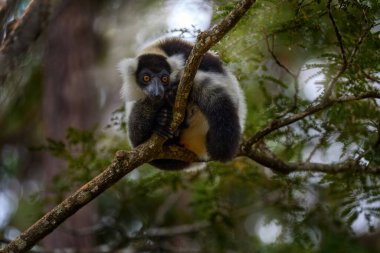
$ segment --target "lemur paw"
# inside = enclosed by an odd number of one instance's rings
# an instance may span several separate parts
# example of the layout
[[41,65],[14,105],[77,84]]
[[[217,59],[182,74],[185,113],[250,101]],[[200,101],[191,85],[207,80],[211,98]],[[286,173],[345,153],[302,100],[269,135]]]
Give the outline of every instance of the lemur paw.
[[156,133],[169,139],[173,138],[175,136],[174,135],[170,130],[170,125],[173,117],[172,113],[172,109],[167,107],[165,107],[160,110],[159,111],[156,118],[157,126],[155,130]]
[[165,91],[165,98],[168,103],[172,106],[173,106],[175,101],[177,90],[177,85],[174,85],[172,86]]

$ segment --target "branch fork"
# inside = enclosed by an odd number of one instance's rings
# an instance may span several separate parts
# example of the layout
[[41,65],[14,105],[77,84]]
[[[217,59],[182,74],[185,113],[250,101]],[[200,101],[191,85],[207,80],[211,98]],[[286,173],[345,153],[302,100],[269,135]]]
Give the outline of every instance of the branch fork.
[[[0,253],[14,253],[25,252],[31,248],[40,240],[50,233],[68,218],[89,202],[122,178],[124,176],[139,166],[159,157],[182,154],[184,155],[185,159],[190,160],[194,157],[182,148],[163,148],[163,144],[168,138],[153,134],[151,138],[131,151],[118,151],[112,163],[100,174],[71,195],[41,218],[29,228],[23,232],[14,240],[0,250]],[[203,55],[225,35],[244,15],[255,1],[253,0],[242,0],[231,13],[209,31],[200,34],[196,43],[185,65],[184,74],[181,78],[174,107],[173,121],[170,129],[175,130],[183,120],[188,96],[191,89],[191,84],[199,65]]]

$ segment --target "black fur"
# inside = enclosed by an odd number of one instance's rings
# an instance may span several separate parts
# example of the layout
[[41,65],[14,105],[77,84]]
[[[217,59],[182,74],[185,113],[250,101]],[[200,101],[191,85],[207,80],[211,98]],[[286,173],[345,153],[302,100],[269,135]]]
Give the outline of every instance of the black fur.
[[[171,72],[171,68],[165,57],[160,55],[154,54],[143,54],[138,59],[137,71],[136,69],[135,78],[137,83],[140,87],[147,95],[152,97],[152,99],[161,99],[165,97],[165,91],[167,85],[161,81],[162,76],[166,75],[169,77]],[[148,75],[151,78],[147,81],[144,81],[144,76]]]
[[178,160],[160,159],[159,160],[155,160],[149,163],[156,167],[165,170],[180,170],[185,168],[189,166],[190,164],[187,162],[182,161]]
[[128,126],[129,136],[132,146],[135,147],[139,145],[148,139],[149,139],[153,132],[156,125],[157,118],[156,116],[162,105],[148,98],[144,98],[146,99],[136,101],[136,103],[134,104],[128,119]]
[[[179,54],[183,56],[185,60],[188,58],[193,47],[193,46],[188,43],[185,41],[175,38],[170,38],[172,39],[167,39],[162,41],[159,45],[159,46],[168,56],[177,55]],[[225,73],[222,62],[219,59],[219,58],[209,53],[206,53],[203,58],[200,64],[199,69],[207,72],[210,72]]]
[[[190,102],[195,103],[205,116],[208,122],[209,128],[206,138],[206,146],[209,157],[213,160],[224,161],[232,160],[238,149],[241,131],[239,120],[238,109],[225,89],[220,85],[213,83],[213,79],[210,78],[194,85],[190,94]],[[175,97],[179,80],[170,80],[170,85],[165,87],[165,95],[160,101],[153,101],[148,97],[135,103],[130,114],[128,123],[129,135],[133,147],[145,142],[154,132],[171,138],[164,145],[179,145],[179,133],[188,127],[185,120],[175,134],[168,132],[172,117],[171,112]],[[158,73],[163,69],[171,71],[170,67],[164,56],[152,54],[139,55],[136,74],[143,69],[147,68]],[[177,55],[183,55],[184,59],[187,59],[193,47],[186,42],[179,39],[165,39],[158,45],[168,56]],[[206,72],[226,74],[220,59],[210,53],[206,53],[200,65],[199,70]],[[189,163],[176,160],[163,159],[151,161],[151,164],[159,168],[167,170],[177,170],[189,167]]]
[[168,139],[172,139],[174,138],[174,134],[170,131],[170,125],[172,121],[173,116],[172,115],[172,107],[168,106],[163,106],[158,112],[156,116],[156,120],[157,126],[155,129],[155,132],[159,134],[168,138]]
[[144,68],[146,68],[156,73],[160,72],[164,69],[168,71],[170,74],[171,70],[170,66],[167,61],[165,57],[160,55],[154,54],[144,54],[138,57],[138,64],[137,68],[136,75]]
[[235,156],[238,149],[241,131],[237,110],[230,97],[221,87],[215,88],[207,84],[196,86],[191,95],[193,99],[207,119],[209,126],[209,130],[207,134],[207,148],[208,154],[212,160],[216,160],[224,162],[230,160]]
[[[169,125],[172,119],[172,115],[170,112],[173,108],[165,101],[161,101],[157,102],[152,100],[147,97],[147,98],[138,101],[134,104],[128,119],[128,124],[129,136],[132,146],[135,147],[146,141],[155,132],[159,134],[171,137],[164,145],[178,145],[179,141],[179,131],[185,127],[185,123],[181,124],[177,132],[173,134],[169,132]],[[189,166],[189,163],[177,160],[162,159],[152,161],[150,164],[161,169],[168,170],[179,170]]]

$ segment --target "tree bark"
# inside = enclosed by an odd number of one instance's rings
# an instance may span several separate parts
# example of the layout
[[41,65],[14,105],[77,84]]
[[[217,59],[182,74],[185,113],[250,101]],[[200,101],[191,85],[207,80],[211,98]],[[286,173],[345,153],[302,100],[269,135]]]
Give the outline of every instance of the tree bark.
[[[66,132],[69,127],[81,129],[88,129],[94,126],[100,119],[98,95],[91,72],[96,58],[96,37],[92,29],[96,11],[96,4],[89,0],[78,1],[74,0],[65,1],[60,7],[57,14],[51,21],[46,33],[46,44],[44,60],[44,76],[43,117],[46,136],[53,139],[65,139]],[[59,227],[43,241],[44,246],[48,251],[59,248],[73,248],[79,250],[90,249],[93,245],[93,235],[82,236],[79,241],[77,236]],[[93,226],[96,220],[96,205],[93,203],[88,205],[70,219],[66,225],[73,231]],[[65,162],[46,153],[43,168],[46,193],[50,194],[53,179],[60,171],[66,167]]]

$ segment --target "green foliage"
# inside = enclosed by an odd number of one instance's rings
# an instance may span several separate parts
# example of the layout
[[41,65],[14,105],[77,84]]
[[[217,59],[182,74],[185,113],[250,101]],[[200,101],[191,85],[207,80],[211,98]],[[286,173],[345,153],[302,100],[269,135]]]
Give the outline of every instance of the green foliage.
[[[55,176],[54,183],[52,184],[54,188],[53,190],[55,198],[54,202],[62,201],[67,192],[71,192],[100,173],[104,169],[108,166],[116,151],[122,149],[127,146],[126,139],[120,138],[117,135],[113,136],[104,132],[93,130],[80,130],[72,128],[68,128],[65,140],[46,139],[46,145],[33,149],[36,151],[47,151],[52,155],[65,161],[61,173]],[[122,130],[124,124],[118,123],[114,123],[115,127]],[[112,121],[120,120],[119,116],[114,115]]]
[[[295,172],[288,175],[278,175],[246,158],[240,157],[227,164],[210,162],[205,170],[194,172],[163,172],[146,165],[135,170],[100,196],[97,200],[98,222],[92,232],[100,245],[110,252],[120,249],[142,252],[180,252],[218,252],[376,252],[380,250],[379,244],[365,240],[379,233],[380,209],[380,186],[379,177],[358,172],[337,174]],[[325,99],[327,86],[334,82],[331,99],[352,97],[372,91],[379,92],[380,74],[380,4],[377,0],[361,1],[347,0],[331,1],[330,10],[333,20],[329,16],[329,4],[328,0],[310,1],[291,1],[259,0],[232,32],[214,48],[237,76],[245,91],[249,110],[244,138],[247,139],[274,120],[297,114]],[[353,160],[360,164],[380,166],[380,99],[369,98],[338,103],[273,132],[265,137],[265,145],[284,161],[330,163]],[[121,106],[112,116],[110,126],[118,130],[117,134],[111,135],[97,129],[88,130],[68,129],[65,140],[48,139],[41,149],[65,161],[60,174],[56,176],[53,186],[54,199],[49,199],[50,203],[55,203],[103,170],[111,161],[116,150],[127,148],[124,110]],[[29,103],[15,103],[16,114],[4,130],[21,128],[25,124],[22,117],[18,120],[17,115],[25,113]],[[218,1],[220,5],[213,20],[218,21],[232,10],[238,1]],[[13,171],[18,167],[18,158],[10,154],[1,160],[1,169]],[[11,223],[21,227],[30,220],[17,211]],[[311,85],[323,91],[310,98],[305,90]],[[37,218],[27,211],[35,205],[22,203],[26,217]],[[40,91],[27,88],[37,100]],[[179,30],[181,32],[195,34],[199,31]],[[160,228],[164,228],[160,235],[153,232]],[[46,200],[37,200],[38,205]]]
[[[380,55],[379,22],[380,5],[378,1],[332,1],[331,7],[332,21],[328,14],[328,1],[258,1],[243,22],[218,45],[218,52],[236,73],[245,90],[249,107],[248,124],[246,131],[247,138],[276,118],[294,114],[305,110],[311,105],[322,101],[325,95],[324,91],[312,101],[303,92],[307,85],[314,82],[316,76],[321,79],[320,83],[313,84],[324,90],[340,72],[332,92],[334,97],[341,98],[363,94],[372,91],[379,92]],[[310,187],[315,188],[311,194],[325,202],[312,207],[292,206],[286,215],[278,215],[292,232],[290,238],[304,247],[325,252],[332,252],[334,248],[344,252],[366,252],[366,250],[355,247],[348,249],[343,246],[354,242],[344,239],[340,245],[335,245],[327,239],[332,230],[342,234],[344,230],[358,233],[378,231],[379,203],[378,176],[349,173],[343,176],[306,174],[301,177],[305,182],[317,180],[322,187],[311,186],[307,183],[292,182],[292,194],[296,190],[304,194]],[[358,99],[348,102],[340,103],[305,118],[289,126],[281,128],[265,138],[268,146],[281,158],[287,161],[319,161],[328,163],[333,152],[334,162],[352,158],[362,164],[379,165],[379,120],[380,111],[378,99]],[[352,228],[364,219],[366,223],[360,232]],[[316,231],[320,238],[311,240],[309,231]],[[313,70],[312,74],[302,78],[303,73],[307,70]],[[320,221],[326,215],[335,218]],[[276,248],[268,247],[269,252],[277,252]],[[290,214],[291,219],[282,219]],[[281,249],[289,250],[288,245]],[[339,40],[336,29],[340,36]]]
[[[247,132],[249,136],[276,118],[288,113],[295,113],[305,110],[310,104],[310,100],[306,98],[302,92],[308,83],[312,83],[312,79],[318,76],[322,76],[320,88],[326,87],[343,68],[343,72],[339,77],[333,91],[335,97],[353,96],[378,89],[379,57],[380,41],[378,35],[378,21],[379,5],[378,1],[368,1],[364,3],[353,1],[332,2],[331,11],[336,27],[329,17],[327,1],[258,1],[242,24],[224,39],[218,50],[224,59],[233,67],[246,91],[250,112]],[[267,140],[284,145],[283,149],[277,145],[276,150],[286,152],[282,155],[290,161],[293,157],[298,160],[302,159],[301,151],[317,142],[316,148],[322,151],[334,143],[341,143],[343,147],[342,157],[368,156],[373,165],[379,165],[375,158],[374,145],[379,135],[378,127],[379,121],[379,100],[367,99],[339,104],[304,119],[271,135]],[[314,74],[305,78],[304,82],[300,76],[307,70],[314,70]],[[324,95],[323,91],[315,101],[321,101]],[[337,37],[335,28],[340,32],[341,43]],[[310,131],[320,132],[317,136],[311,136]],[[344,63],[341,46],[345,53],[346,63]],[[289,146],[295,151],[292,156],[289,152]],[[314,61],[319,63],[310,63],[310,59]]]
[[[378,176],[353,173],[337,175],[297,172],[286,176],[276,175],[245,158],[241,158],[227,164],[209,163],[206,170],[191,173],[158,171],[146,165],[133,172],[101,196],[98,202],[99,214],[102,218],[96,233],[99,243],[106,243],[112,249],[127,247],[149,252],[163,252],[180,240],[188,240],[184,245],[198,245],[201,251],[218,252],[370,252],[367,248],[356,241],[351,235],[359,232],[355,227],[361,220],[361,233],[378,231],[380,193]],[[334,81],[333,98],[343,98],[378,90],[379,56],[380,43],[377,23],[380,7],[376,1],[361,3],[354,1],[332,2],[330,9],[333,19],[329,16],[328,1],[258,1],[238,26],[217,45],[216,50],[237,76],[246,92],[249,113],[245,137],[249,137],[275,119],[298,113],[323,100],[326,92],[322,92],[313,99],[308,98],[304,92],[305,87],[321,76],[319,83],[314,84],[323,90]],[[265,137],[266,144],[281,159],[294,162],[355,159],[360,162],[379,166],[379,101],[374,99],[354,99],[349,102],[339,103],[304,118],[291,125],[281,128]],[[67,170],[57,177],[55,185],[57,193],[66,192],[91,178],[110,162],[115,149],[125,146],[114,139],[103,145],[108,137],[95,131],[80,131],[69,128],[66,141],[48,140],[47,149],[67,162]],[[111,123],[125,134],[125,127],[122,108],[114,112]],[[215,20],[221,19],[234,7],[235,2],[228,2],[217,10]],[[199,229],[194,229],[187,233],[176,233],[177,226],[189,226],[203,224]],[[157,236],[149,232],[158,227],[170,228],[165,235]],[[308,70],[313,70],[311,75],[300,78]],[[272,233],[277,235],[270,239]]]
[[[2,130],[0,133],[0,140],[2,139],[11,138],[23,130],[25,125],[35,125],[39,115],[39,111],[41,103],[41,99],[42,87],[41,88],[42,72],[40,66],[34,66],[33,60],[26,61],[26,64],[30,64],[32,68],[24,73],[25,76],[20,77],[18,72],[13,78],[8,88],[5,83],[1,90],[0,101],[2,105],[0,109],[0,125],[2,126]],[[27,141],[34,137],[24,134],[24,137]]]

